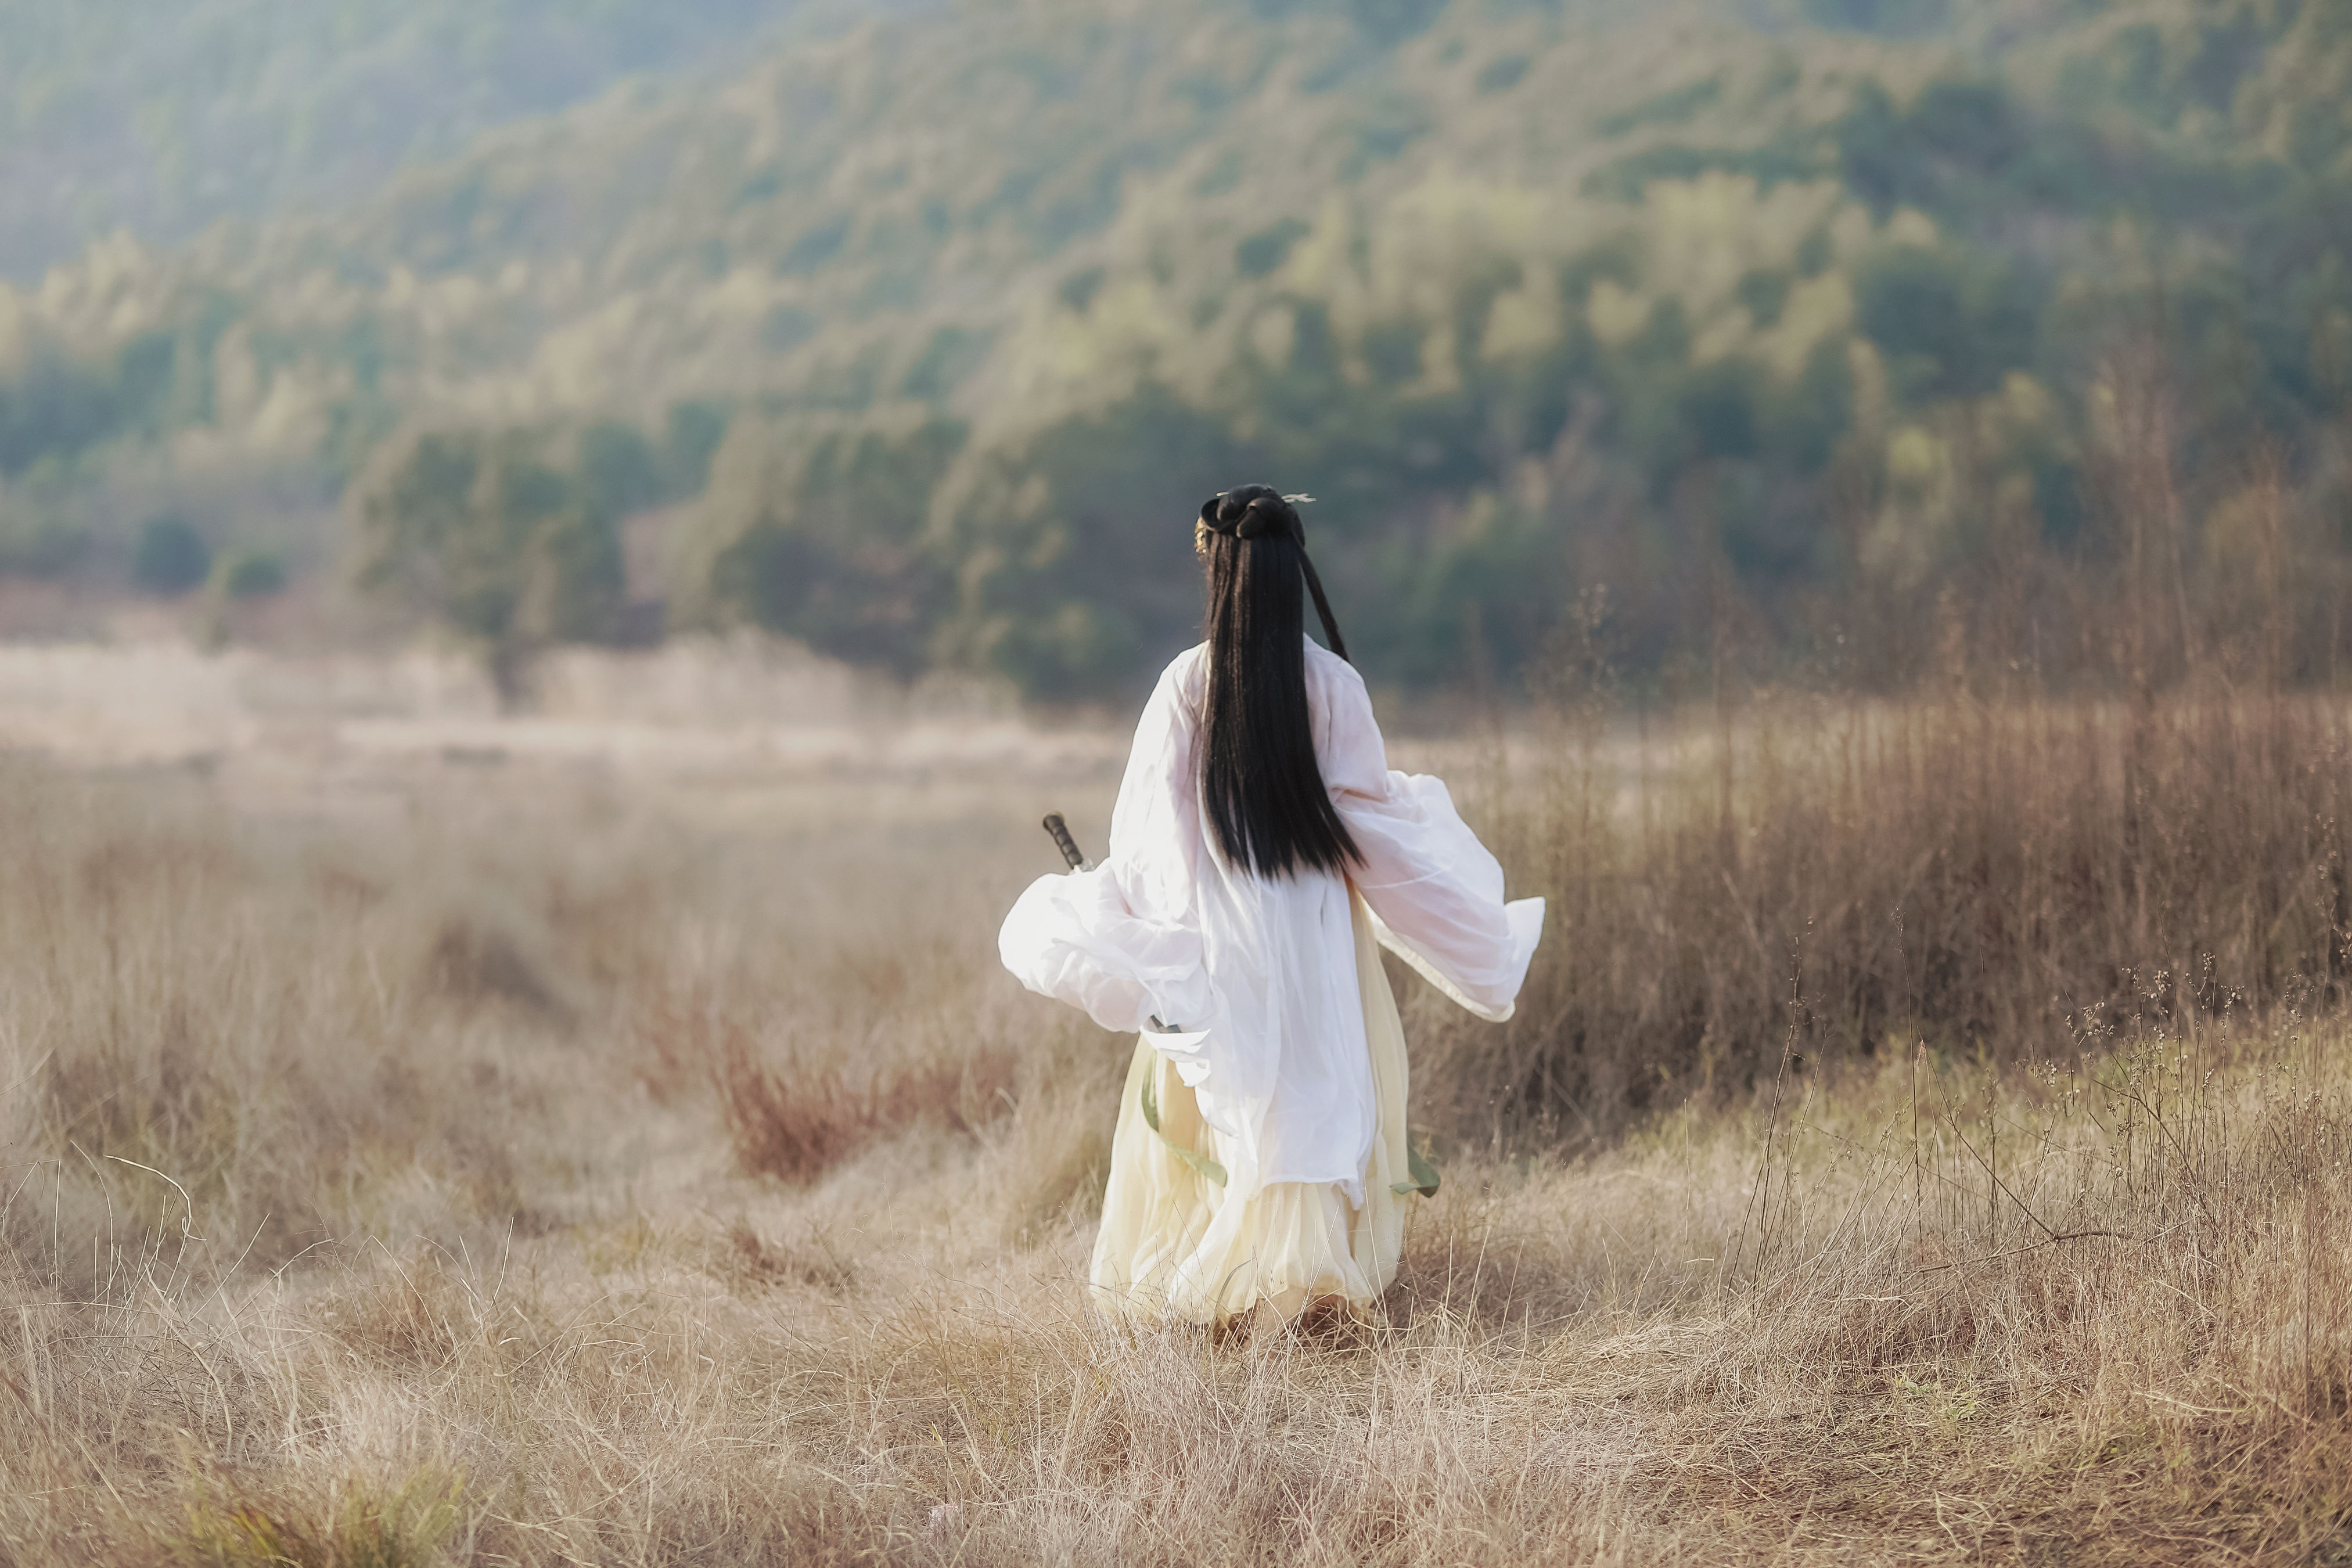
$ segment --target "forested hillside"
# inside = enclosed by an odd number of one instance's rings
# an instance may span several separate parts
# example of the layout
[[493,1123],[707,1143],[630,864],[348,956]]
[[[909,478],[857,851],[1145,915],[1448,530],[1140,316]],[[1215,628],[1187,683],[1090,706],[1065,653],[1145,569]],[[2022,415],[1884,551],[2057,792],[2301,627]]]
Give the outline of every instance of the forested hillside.
[[401,163],[454,156],[489,126],[566,108],[636,72],[708,67],[747,40],[778,36],[786,22],[850,14],[850,5],[792,0],[0,0],[0,277],[32,278],[114,229],[175,240],[226,216],[259,217],[296,207],[345,207],[371,194]]
[[[343,574],[512,658],[544,641],[680,626],[751,620],[902,673],[941,664],[1002,671],[1041,697],[1120,691],[1189,636],[1196,607],[1187,519],[1209,489],[1249,477],[1314,493],[1313,540],[1361,661],[1381,680],[1433,684],[1582,661],[1685,689],[1727,657],[1892,684],[1965,663],[2053,683],[2118,669],[2100,606],[2161,596],[2169,618],[2121,663],[2153,679],[2197,642],[2237,642],[2275,679],[2333,677],[2352,511],[2352,3],[1849,0],[1646,5],[1601,0],[1164,0],[1153,5],[968,1],[778,46],[719,79],[651,79],[551,117],[488,132],[344,214],[221,226],[178,248],[110,239],[0,302],[0,569],[108,581],[131,573],[141,526],[171,509],[215,548],[268,523],[300,574]],[[624,520],[656,514],[656,571],[625,574]]]

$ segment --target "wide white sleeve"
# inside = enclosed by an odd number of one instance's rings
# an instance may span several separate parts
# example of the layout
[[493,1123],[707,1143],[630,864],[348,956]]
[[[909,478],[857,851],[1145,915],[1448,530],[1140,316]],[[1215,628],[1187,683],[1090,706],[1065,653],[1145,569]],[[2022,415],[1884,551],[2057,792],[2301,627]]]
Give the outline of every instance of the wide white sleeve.
[[1499,1022],[1510,1017],[1541,931],[1546,906],[1540,898],[1506,901],[1503,869],[1459,816],[1441,779],[1391,770],[1361,678],[1343,667],[1329,681],[1320,765],[1335,805],[1362,857],[1350,874],[1375,917],[1375,932],[1386,945],[1453,1000],[1482,1018]]
[[1145,706],[1115,808],[1108,855],[1092,870],[1042,877],[1020,896],[1000,931],[1000,955],[1007,969],[1031,990],[1078,1006],[1103,1027],[1123,1033],[1143,1030],[1154,1016],[1178,1028],[1208,1017],[1213,1004],[1193,901],[1189,847],[1198,838],[1197,808],[1191,788],[1191,728],[1171,668]]

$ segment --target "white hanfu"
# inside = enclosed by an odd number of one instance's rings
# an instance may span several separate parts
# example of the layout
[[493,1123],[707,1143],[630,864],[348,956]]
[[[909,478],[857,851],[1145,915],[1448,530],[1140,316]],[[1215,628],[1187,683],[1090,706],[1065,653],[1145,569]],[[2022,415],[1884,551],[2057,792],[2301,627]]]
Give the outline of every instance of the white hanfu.
[[1262,1308],[1288,1318],[1310,1303],[1337,1300],[1361,1312],[1385,1289],[1396,1268],[1406,1171],[1402,1034],[1374,942],[1389,947],[1454,1001],[1485,1019],[1509,1018],[1542,927],[1542,900],[1505,900],[1501,867],[1459,818],[1442,781],[1391,771],[1361,677],[1346,662],[1307,640],[1305,668],[1316,758],[1336,808],[1361,855],[1345,876],[1319,871],[1271,879],[1229,864],[1202,830],[1194,743],[1207,677],[1205,646],[1176,658],[1145,706],[1115,808],[1108,858],[1092,870],[1039,879],[1016,902],[999,936],[1003,963],[1030,989],[1079,1006],[1105,1028],[1140,1034],[1122,1103],[1091,1278],[1106,1310],[1212,1322]]

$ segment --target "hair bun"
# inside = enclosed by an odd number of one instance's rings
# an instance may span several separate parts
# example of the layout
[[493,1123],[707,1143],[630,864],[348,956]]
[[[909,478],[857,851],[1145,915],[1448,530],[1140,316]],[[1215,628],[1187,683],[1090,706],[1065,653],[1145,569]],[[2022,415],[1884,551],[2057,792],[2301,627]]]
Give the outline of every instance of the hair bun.
[[1225,491],[1205,502],[1201,512],[1202,524],[1216,531],[1245,541],[1269,534],[1289,534],[1303,542],[1303,533],[1297,512],[1289,501],[1267,486],[1250,485]]

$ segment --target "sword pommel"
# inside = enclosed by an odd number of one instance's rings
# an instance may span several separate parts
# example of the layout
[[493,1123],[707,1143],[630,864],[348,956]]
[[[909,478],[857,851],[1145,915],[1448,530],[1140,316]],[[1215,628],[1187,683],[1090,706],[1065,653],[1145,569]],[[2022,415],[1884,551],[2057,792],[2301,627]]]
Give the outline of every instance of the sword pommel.
[[1044,829],[1051,836],[1069,868],[1075,871],[1093,869],[1093,866],[1079,850],[1060,813],[1047,814],[1043,822]]

